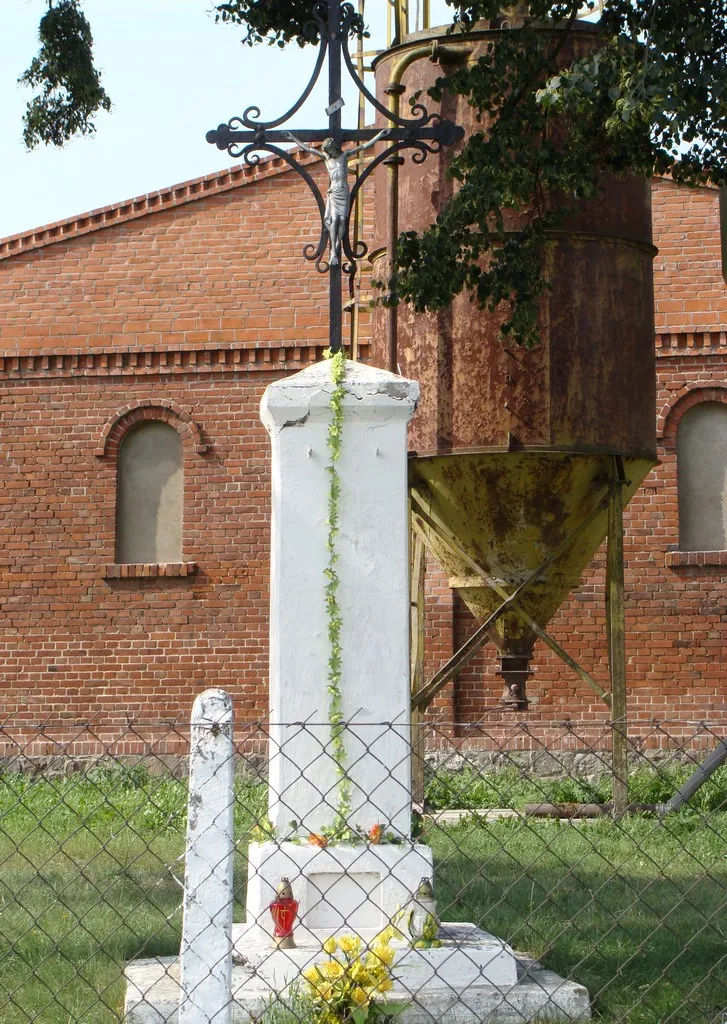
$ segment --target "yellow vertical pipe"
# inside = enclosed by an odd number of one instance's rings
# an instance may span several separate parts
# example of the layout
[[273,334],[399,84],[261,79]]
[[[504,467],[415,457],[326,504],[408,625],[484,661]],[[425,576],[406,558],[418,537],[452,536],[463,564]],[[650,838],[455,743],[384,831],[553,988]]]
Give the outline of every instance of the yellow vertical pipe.
[[[413,518],[410,513],[411,579],[410,608],[410,642],[412,702],[424,685],[425,593],[426,553],[421,535],[413,529]],[[425,708],[420,709],[417,704],[411,711],[411,728],[412,756],[411,767],[412,797],[414,804],[424,805],[426,739],[424,722]]]

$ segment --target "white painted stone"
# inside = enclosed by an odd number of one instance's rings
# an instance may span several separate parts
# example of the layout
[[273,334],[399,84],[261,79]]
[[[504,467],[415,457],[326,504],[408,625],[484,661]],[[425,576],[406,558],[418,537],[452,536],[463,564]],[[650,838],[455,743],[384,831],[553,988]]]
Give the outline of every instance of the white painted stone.
[[[346,731],[349,770],[353,781],[353,812],[350,823],[367,829],[377,822],[405,837],[410,835],[409,662],[408,649],[409,584],[407,484],[407,425],[416,408],[419,384],[359,363],[347,362],[342,453],[339,461],[341,530],[337,544],[343,656],[343,715],[352,724]],[[329,648],[324,597],[329,483],[327,438],[330,416],[329,403],[333,388],[330,363],[324,362],[268,386],[261,404],[261,417],[272,440],[271,601],[270,630],[270,819],[282,831],[295,819],[302,833],[319,832],[336,818],[338,776],[331,750],[327,684]]]
[[189,778],[188,817],[182,940],[180,953],[181,981],[179,1024],[229,1024],[232,1018],[230,995],[232,960],[233,856],[233,720],[231,699],[223,690],[210,689],[196,697],[192,714]]
[[[473,984],[510,988],[517,983],[517,963],[514,953],[505,942],[469,924],[446,924],[441,929],[442,947],[428,949],[413,949],[403,941],[393,943],[396,954],[391,970],[395,985],[390,997],[394,1002],[427,991],[442,989],[460,993]],[[235,959],[248,967],[252,975],[251,988],[261,980],[272,996],[284,994],[288,986],[296,981],[304,968],[327,959],[321,945],[331,932],[322,930],[305,936],[294,950],[271,951],[268,941],[255,940],[250,932],[240,934],[236,944]]]
[[236,950],[245,954],[247,941],[272,943],[273,924],[268,908],[281,877],[290,878],[295,898],[299,901],[298,921],[295,928],[296,943],[315,942],[315,938],[307,933],[325,932],[324,937],[338,932],[355,933],[367,941],[389,924],[397,909],[407,904],[423,876],[431,878],[433,874],[432,853],[429,847],[417,844],[337,845],[325,848],[287,842],[251,844],[248,853],[247,919],[243,930],[237,929]]
[[[396,983],[387,1000],[408,1005],[396,1019],[405,1024],[519,1024],[538,1021],[584,1021],[592,1019],[587,989],[545,969],[524,954],[514,954],[504,942],[468,924],[443,924],[444,946],[435,950],[412,950],[399,945],[393,967]],[[232,980],[233,1024],[248,1024],[274,997],[285,997],[285,991],[305,967],[321,960],[322,932],[315,942],[290,950],[271,951],[267,945],[246,943],[244,957],[237,957]],[[136,961],[127,967],[126,1024],[177,1024],[178,972],[173,958]]]

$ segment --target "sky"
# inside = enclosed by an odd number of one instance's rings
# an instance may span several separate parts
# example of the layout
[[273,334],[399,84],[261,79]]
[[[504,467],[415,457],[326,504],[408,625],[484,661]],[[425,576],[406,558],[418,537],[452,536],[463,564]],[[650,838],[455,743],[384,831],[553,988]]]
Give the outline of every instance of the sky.
[[[38,51],[37,28],[47,0],[1,0],[3,18],[0,39],[0,113],[0,238],[21,232],[220,170],[236,162],[204,141],[206,131],[256,103],[267,120],[288,109],[307,81],[316,54],[312,48],[243,47],[240,28],[215,23],[210,0],[84,0],[83,8],[92,27],[96,63],[113,104],[112,112],[96,115],[96,135],[71,141],[62,149],[41,146],[28,154],[22,142],[22,115],[32,92],[16,83]],[[291,121],[291,126],[314,127],[325,123],[326,96],[324,83]],[[384,45],[386,0],[367,0],[366,15],[373,33],[369,47]],[[432,22],[439,25],[448,21],[445,0],[433,0]],[[355,119],[355,104],[351,96],[343,115]]]

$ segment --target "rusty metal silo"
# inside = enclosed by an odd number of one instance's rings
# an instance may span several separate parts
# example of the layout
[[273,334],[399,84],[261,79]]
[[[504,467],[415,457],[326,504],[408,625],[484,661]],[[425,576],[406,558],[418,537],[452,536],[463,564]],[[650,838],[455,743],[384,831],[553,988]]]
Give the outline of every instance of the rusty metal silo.
[[[546,264],[550,290],[543,301],[540,319],[541,343],[531,351],[500,341],[497,318],[460,295],[445,313],[419,315],[402,306],[396,324],[387,309],[376,311],[373,361],[386,366],[394,352],[400,373],[421,381],[421,404],[411,432],[411,481],[414,513],[418,532],[500,651],[507,704],[526,707],[525,684],[535,639],[548,639],[545,626],[580,577],[610,528],[618,533],[619,509],[628,501],[656,460],[654,346],[650,183],[635,179],[606,180],[601,198],[584,204],[548,238]],[[466,35],[448,36],[443,28],[417,32],[382,54],[375,63],[378,97],[405,108],[409,94],[426,90],[447,70],[446,63],[475,59],[503,30],[484,28]],[[379,172],[376,184],[376,238],[383,249],[394,230],[422,229],[433,221],[454,187],[446,172],[448,152],[417,166],[408,161]],[[444,95],[442,113],[470,131],[482,129],[464,98]],[[593,26],[578,24],[570,48],[575,55],[599,46]],[[614,540],[609,558],[613,601],[618,587],[619,540]],[[437,678],[428,687],[419,708],[436,692]],[[398,180],[398,206],[391,201]],[[609,642],[623,645],[622,634]]]

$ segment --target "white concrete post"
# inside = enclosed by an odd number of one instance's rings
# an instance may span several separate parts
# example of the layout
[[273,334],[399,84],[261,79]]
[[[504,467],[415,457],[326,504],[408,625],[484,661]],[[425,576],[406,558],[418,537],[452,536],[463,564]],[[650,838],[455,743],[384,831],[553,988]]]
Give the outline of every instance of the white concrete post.
[[199,695],[193,705],[189,765],[188,820],[182,938],[180,956],[181,967],[179,1024],[230,1024],[232,1017],[231,979],[232,963],[234,760],[232,701],[223,690],[211,689]]
[[[407,478],[407,428],[419,395],[419,384],[379,369],[348,361],[346,367],[341,456],[337,464],[340,480],[340,531],[337,542],[343,661],[341,686],[344,719],[352,723],[345,735],[353,794],[350,825],[369,828],[378,822],[408,838],[410,832],[409,580]],[[270,819],[284,832],[293,818],[304,832],[318,832],[336,818],[338,779],[330,741],[327,682],[329,647],[324,597],[329,483],[327,437],[331,416],[329,404],[333,388],[330,363],[324,362],[268,386],[261,404],[261,417],[272,439],[272,478],[270,661]]]

